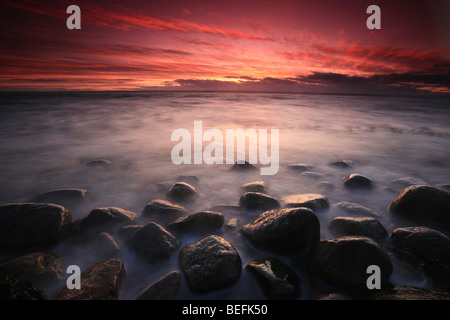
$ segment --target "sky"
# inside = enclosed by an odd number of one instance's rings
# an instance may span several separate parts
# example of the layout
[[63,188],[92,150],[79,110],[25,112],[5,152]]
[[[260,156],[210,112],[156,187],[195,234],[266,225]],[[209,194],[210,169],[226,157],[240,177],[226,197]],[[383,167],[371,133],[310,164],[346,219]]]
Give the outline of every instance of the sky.
[[[387,0],[281,0],[219,1],[189,0],[86,1],[82,0],[62,1],[2,1],[0,5],[0,91],[32,90],[56,91],[65,90],[223,90],[301,92],[408,94],[450,94],[450,0],[419,1]],[[67,6],[77,4],[81,11],[81,30],[69,30],[66,26]],[[381,29],[369,30],[365,24],[370,15],[366,13],[367,6],[377,4],[381,10]]]

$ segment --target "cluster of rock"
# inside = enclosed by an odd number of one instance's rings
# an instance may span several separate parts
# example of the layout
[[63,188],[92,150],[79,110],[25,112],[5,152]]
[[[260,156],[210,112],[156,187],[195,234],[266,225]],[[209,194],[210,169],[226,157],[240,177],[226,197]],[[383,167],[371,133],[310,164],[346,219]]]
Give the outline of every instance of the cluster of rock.
[[[49,251],[58,244],[81,245],[89,243],[91,252],[99,260],[81,274],[81,289],[73,290],[64,287],[53,295],[51,299],[119,299],[121,287],[126,278],[126,269],[123,262],[118,258],[123,250],[132,251],[143,263],[154,264],[169,258],[178,251],[180,271],[173,270],[137,294],[135,299],[172,299],[176,297],[183,276],[191,291],[204,293],[230,286],[239,281],[243,270],[241,257],[234,245],[214,232],[225,226],[238,227],[250,247],[265,255],[246,264],[244,269],[254,276],[264,295],[269,299],[292,299],[301,296],[303,282],[312,283],[321,289],[317,299],[347,299],[354,298],[387,299],[450,299],[450,267],[450,239],[440,231],[425,227],[397,228],[389,235],[378,219],[379,213],[354,202],[338,202],[335,207],[352,216],[333,217],[327,228],[336,238],[321,241],[321,227],[317,214],[331,207],[326,195],[312,193],[288,195],[279,200],[267,194],[267,184],[261,180],[243,184],[238,209],[253,217],[252,221],[241,226],[233,219],[227,222],[222,211],[231,208],[219,207],[190,214],[184,205],[197,199],[200,195],[194,184],[200,183],[196,177],[184,177],[169,188],[165,199],[154,199],[147,203],[140,216],[128,210],[114,207],[96,208],[81,220],[73,221],[69,210],[61,204],[71,205],[78,201],[86,201],[88,192],[80,189],[58,190],[34,197],[32,202],[0,204],[0,251],[15,258],[0,264],[0,288],[7,293],[4,299],[46,299],[42,289],[62,282],[64,264],[61,258]],[[444,189],[423,185],[411,185],[404,190],[390,203],[389,212],[412,219],[424,219],[450,224],[450,193]],[[418,261],[443,292],[394,285],[389,282],[393,269],[392,259],[396,259],[404,254]],[[374,182],[364,175],[350,174],[344,180],[343,186],[351,189],[366,190],[374,187]],[[367,288],[367,267],[377,265],[381,272],[381,288],[375,293]],[[194,233],[206,236],[194,243],[182,245],[179,234]],[[304,273],[279,258],[300,259],[306,268]],[[288,167],[294,172],[303,173],[315,168],[309,164],[296,164]],[[355,167],[353,162],[345,160],[331,163],[332,167],[348,169]],[[252,164],[233,165],[232,171],[253,170]]]

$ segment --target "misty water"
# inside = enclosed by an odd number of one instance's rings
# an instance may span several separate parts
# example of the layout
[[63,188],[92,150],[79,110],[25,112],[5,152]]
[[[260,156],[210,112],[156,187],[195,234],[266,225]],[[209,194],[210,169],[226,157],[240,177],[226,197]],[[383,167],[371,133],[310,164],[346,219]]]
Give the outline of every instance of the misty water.
[[[166,190],[182,175],[198,176],[199,199],[186,207],[192,213],[223,204],[237,205],[242,192],[240,184],[263,179],[267,183],[269,195],[279,199],[286,195],[298,193],[321,193],[327,196],[332,206],[327,210],[316,212],[321,224],[321,240],[332,238],[327,226],[333,217],[349,215],[334,206],[339,201],[357,202],[376,211],[380,221],[389,233],[397,227],[412,225],[388,213],[387,206],[406,185],[393,181],[402,177],[432,185],[450,182],[450,102],[449,98],[281,94],[265,93],[128,92],[102,93],[4,93],[0,95],[0,202],[28,201],[35,195],[55,189],[82,188],[89,191],[88,203],[70,208],[74,220],[84,218],[93,208],[114,206],[133,211],[139,216],[148,201],[155,199],[164,199]],[[171,159],[171,150],[177,142],[170,141],[174,129],[184,128],[193,133],[194,121],[202,121],[203,129],[280,129],[279,172],[271,176],[261,176],[258,170],[246,173],[230,171],[231,165],[174,165]],[[166,261],[155,264],[145,263],[124,247],[121,257],[128,273],[121,294],[121,299],[132,299],[146,286],[172,270],[179,270],[178,253],[182,247],[204,236],[182,235],[180,248]],[[301,257],[285,257],[255,249],[240,234],[239,227],[253,219],[256,214],[246,213],[235,216],[229,212],[223,212],[227,221],[237,217],[237,227],[224,227],[215,233],[232,242],[240,254],[243,267],[257,257],[278,257],[296,270],[302,280],[302,299],[313,298],[315,293],[304,273],[305,267]],[[206,294],[192,293],[183,277],[177,299],[264,299],[253,277],[244,268],[240,280],[232,286]],[[391,282],[422,287],[433,287],[426,277],[395,261]],[[96,262],[86,248],[71,251],[62,245],[52,249],[62,256],[66,265],[77,264],[84,270]],[[365,174],[375,182],[375,188],[369,191],[344,189],[342,178],[351,173]],[[295,163],[314,164],[313,174],[296,173],[286,167]],[[356,166],[350,170],[328,166],[330,162],[343,159],[353,160]],[[108,167],[89,166],[85,163],[97,159],[106,159],[111,163]],[[335,186],[333,190],[323,190],[316,184],[326,180]]]

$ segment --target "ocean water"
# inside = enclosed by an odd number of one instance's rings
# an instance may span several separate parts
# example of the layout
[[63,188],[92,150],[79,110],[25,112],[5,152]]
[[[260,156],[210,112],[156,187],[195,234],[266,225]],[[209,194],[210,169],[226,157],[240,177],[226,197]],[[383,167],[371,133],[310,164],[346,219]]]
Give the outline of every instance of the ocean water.
[[[388,205],[404,187],[393,180],[406,177],[432,185],[450,182],[450,98],[255,93],[173,92],[130,92],[62,93],[0,93],[0,202],[27,201],[37,194],[60,188],[83,188],[89,191],[89,201],[81,206],[70,208],[74,220],[83,218],[95,207],[116,206],[136,212],[139,217],[148,200],[165,198],[165,191],[181,174],[198,176],[199,199],[187,206],[192,213],[222,204],[237,205],[241,194],[240,184],[262,179],[268,186],[267,193],[278,199],[293,193],[323,193],[330,199],[331,208],[317,213],[321,224],[321,239],[333,238],[326,225],[336,216],[347,215],[332,205],[341,201],[357,202],[378,212],[380,221],[389,233],[397,227],[410,225],[386,212]],[[279,129],[279,171],[274,175],[260,175],[260,171],[239,174],[229,170],[231,165],[184,164],[175,166],[171,159],[171,151],[177,142],[170,141],[172,132],[181,127],[193,134],[195,121],[202,121],[204,131],[208,129]],[[143,263],[131,253],[125,252],[122,257],[127,271],[127,278],[121,294],[121,299],[132,299],[146,286],[171,270],[178,270],[178,250],[166,261],[153,266]],[[263,297],[253,277],[244,269],[240,280],[230,287],[207,294],[192,293],[183,278],[177,299],[259,299]],[[224,228],[216,233],[231,241],[241,255],[243,266],[255,258],[276,255],[254,249],[242,237],[238,228]],[[424,287],[432,287],[427,277],[395,262],[391,282]],[[377,185],[370,191],[355,191],[344,188],[342,178],[352,172],[369,176]],[[83,250],[70,252],[63,246],[54,249],[63,256],[66,265],[77,264],[84,270],[93,262]],[[278,257],[297,270],[303,282],[300,299],[313,298],[315,289],[309,287],[307,277],[302,275],[304,266],[301,259]],[[286,167],[294,163],[310,163],[317,174],[307,175],[293,172]],[[355,168],[340,169],[329,166],[330,162],[344,159],[355,161]],[[249,221],[255,216],[251,214],[236,216],[224,212],[227,220],[237,217],[239,226]],[[106,168],[89,166],[85,163],[97,159],[107,159],[111,164]],[[199,236],[181,236],[182,246],[200,240]],[[335,186],[333,190],[322,190],[315,184],[326,180]]]

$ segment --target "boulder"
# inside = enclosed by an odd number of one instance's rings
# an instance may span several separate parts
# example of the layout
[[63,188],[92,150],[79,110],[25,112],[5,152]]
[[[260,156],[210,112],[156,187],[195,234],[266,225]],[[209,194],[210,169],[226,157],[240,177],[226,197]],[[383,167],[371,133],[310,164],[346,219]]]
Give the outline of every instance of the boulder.
[[37,203],[52,203],[60,205],[64,207],[69,207],[76,205],[85,201],[88,199],[88,192],[84,189],[73,188],[71,189],[63,189],[53,190],[36,196],[31,199],[30,202]]
[[192,291],[206,292],[222,288],[232,284],[238,280],[241,274],[241,258],[233,245],[226,240],[216,235],[211,235],[193,244],[186,245],[180,252],[179,258],[181,269],[185,276],[188,284]]
[[62,258],[55,254],[46,252],[33,252],[8,261],[0,264],[0,278],[16,278],[22,282],[31,282],[36,288],[43,289],[54,284],[63,279],[63,268],[64,264]]
[[134,232],[126,243],[144,260],[150,263],[155,263],[170,257],[171,253],[179,247],[180,243],[178,239],[160,225],[151,221],[150,223],[139,229]]
[[133,233],[139,229],[143,227],[143,225],[125,225],[120,228],[118,232],[118,236],[125,242],[131,238]]
[[281,199],[282,203],[287,207],[293,208],[298,207],[305,207],[315,211],[320,210],[328,209],[330,205],[329,201],[325,195],[319,194],[308,193],[306,194],[295,194],[286,196]]
[[339,161],[334,161],[328,164],[330,165],[330,166],[338,168],[345,168],[343,169],[351,168],[355,166],[355,163],[353,161],[349,160],[337,160]]
[[3,301],[33,300],[45,300],[46,296],[44,292],[36,288],[29,282],[23,282],[16,278],[12,277],[2,278],[0,276],[0,300]]
[[181,205],[177,204],[164,200],[156,199],[149,202],[144,209],[141,216],[148,218],[159,221],[161,223],[166,223],[173,220],[177,218],[185,215],[188,213],[185,207]]
[[380,222],[376,219],[371,217],[336,217],[330,222],[329,227],[330,231],[337,237],[346,236],[362,236],[372,238],[376,240],[380,240],[387,236],[387,232]]
[[327,300],[325,301],[332,300],[353,300],[351,297],[345,294],[341,293],[330,293],[326,294],[320,295],[314,299],[317,300]]
[[419,288],[401,285],[397,285],[393,286],[388,286],[386,289],[378,290],[368,297],[371,300],[450,300],[450,293],[433,290],[429,289]]
[[390,276],[393,270],[393,267],[390,258],[386,252],[371,238],[351,236],[336,238],[319,242],[311,251],[310,262],[310,267],[314,275],[321,281],[327,285],[342,290],[360,293],[367,293],[369,290],[366,284],[368,277],[367,268],[372,265],[376,265],[380,268],[381,278],[381,288],[387,285]]
[[117,257],[121,252],[121,248],[115,240],[109,233],[105,232],[101,232],[95,237],[94,242],[94,253],[97,259],[102,260],[113,258]]
[[134,300],[172,300],[175,298],[180,286],[181,276],[180,272],[176,271],[172,271],[161,278],[147,287],[141,292],[138,295]]
[[305,171],[300,174],[301,176],[313,179],[320,179],[324,177],[324,174],[317,172],[309,171]]
[[207,232],[214,231],[221,228],[223,226],[225,219],[222,213],[218,212],[210,211],[201,211],[188,216],[179,218],[176,220],[168,224],[167,228],[174,231],[183,232],[202,233]]
[[252,192],[265,193],[267,186],[265,182],[263,181],[254,181],[252,182],[246,183],[242,185],[241,184],[241,189],[245,192]]
[[294,254],[308,251],[310,247],[319,241],[320,237],[320,224],[318,218],[311,209],[305,208],[288,208],[286,209],[279,209],[267,211],[260,214],[250,223],[243,226],[241,231],[251,244],[258,248],[283,254]]
[[251,164],[247,161],[243,162],[245,163],[240,163],[236,162],[230,169],[232,171],[242,171],[244,172],[249,171],[253,171],[258,170],[258,168],[252,164]]
[[413,185],[405,189],[393,200],[389,206],[389,212],[397,214],[409,218],[427,219],[450,224],[450,193],[444,190],[429,186],[423,185]]
[[379,217],[380,215],[375,211],[368,207],[362,205],[358,203],[352,202],[343,201],[335,204],[336,207],[345,212],[352,215],[361,216],[365,217],[363,216]]
[[440,188],[446,191],[450,192],[450,184],[448,183],[444,184],[439,184],[435,186],[439,188]]
[[70,212],[65,208],[56,204],[44,203],[8,203],[6,204],[0,204],[0,250],[9,252],[17,250],[21,250],[42,249],[56,244],[64,239],[70,229],[72,218]]
[[112,163],[109,160],[105,159],[95,159],[93,160],[92,160],[85,162],[86,165],[90,167],[98,167],[105,168],[110,167]]
[[126,272],[122,261],[115,259],[110,259],[110,260],[99,262],[81,274],[81,289],[69,289],[66,287],[56,294],[55,299],[58,300],[116,300],[119,298],[121,286],[126,275]]
[[137,219],[137,215],[134,212],[120,208],[114,207],[105,207],[101,208],[97,208],[91,211],[88,216],[87,216],[81,220],[79,228],[82,233],[86,232],[95,234],[101,231],[108,232],[114,232],[121,226],[135,223]]
[[307,171],[309,171],[314,168],[314,166],[310,164],[304,163],[299,163],[297,164],[289,164],[287,168],[291,170],[299,173]]
[[300,294],[300,280],[297,274],[288,266],[278,259],[272,258],[262,258],[251,261],[245,268],[254,274],[266,297],[272,300],[283,300],[295,298]]
[[245,192],[240,198],[239,202],[239,206],[249,211],[265,211],[273,209],[280,208],[280,205],[277,199],[265,194],[256,192]]
[[198,192],[195,187],[185,182],[177,182],[168,190],[166,195],[169,200],[177,202],[184,203],[192,201],[196,198],[198,197]]
[[315,185],[316,188],[323,191],[333,191],[335,189],[335,185],[332,183],[328,181],[318,181]]
[[373,188],[374,184],[372,180],[368,177],[364,175],[354,173],[352,174],[351,174],[345,178],[344,179],[344,186],[348,188],[355,189],[369,189]]
[[177,177],[176,181],[181,182],[185,182],[192,185],[197,186],[199,185],[200,180],[197,176],[187,175],[182,175]]

